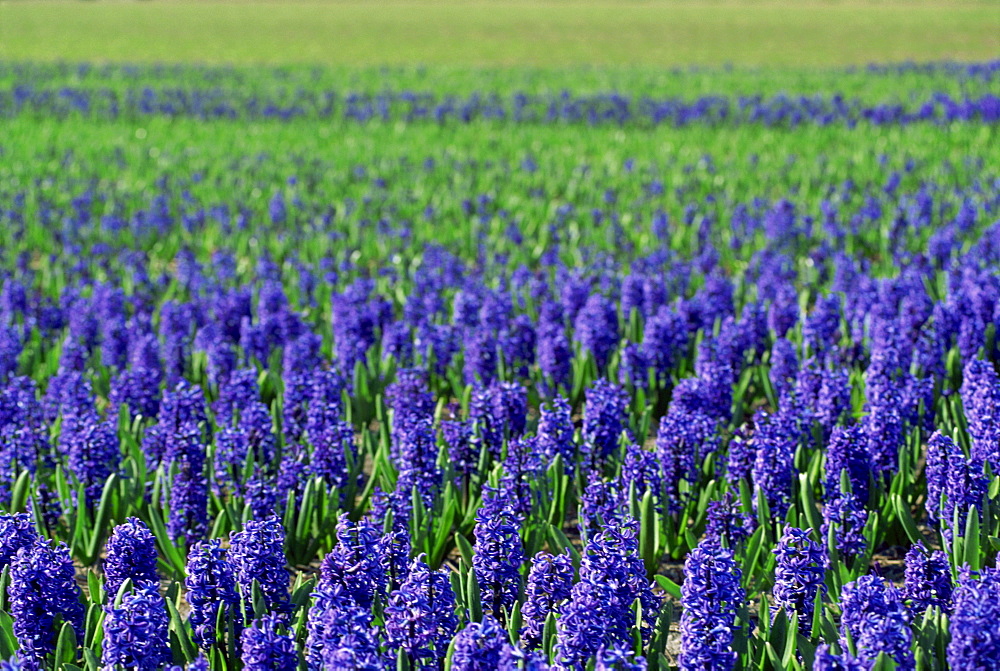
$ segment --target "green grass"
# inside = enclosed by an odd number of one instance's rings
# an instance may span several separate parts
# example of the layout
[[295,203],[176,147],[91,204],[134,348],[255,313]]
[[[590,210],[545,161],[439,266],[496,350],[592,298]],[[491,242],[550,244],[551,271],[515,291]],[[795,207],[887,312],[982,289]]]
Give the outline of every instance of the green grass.
[[471,0],[232,2],[213,0],[179,0],[143,2],[0,1],[0,59],[19,60],[318,63],[344,65],[415,64],[489,66],[644,65],[648,66],[733,64],[814,67],[909,60],[980,60],[1000,56],[1000,12],[994,2],[968,0],[961,2],[768,1],[700,0],[691,2],[550,0],[545,2]]

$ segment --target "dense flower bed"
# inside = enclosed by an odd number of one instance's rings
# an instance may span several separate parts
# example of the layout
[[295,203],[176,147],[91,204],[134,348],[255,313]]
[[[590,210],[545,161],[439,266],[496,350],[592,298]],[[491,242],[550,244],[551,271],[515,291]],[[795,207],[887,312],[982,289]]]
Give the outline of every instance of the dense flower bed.
[[[875,67],[843,77],[917,77],[911,100],[870,104],[797,96],[671,102],[643,94],[532,95],[510,96],[380,93],[355,102],[401,128],[399,144],[361,157],[367,127],[345,122],[353,103],[307,87],[278,103],[240,93],[243,72],[225,69],[142,69],[9,65],[0,66],[0,115],[32,115],[49,136],[0,137],[0,142],[0,488],[0,653],[9,668],[162,669],[464,669],[999,668],[1000,575],[997,571],[1000,404],[1000,194],[994,64]],[[750,134],[732,155],[654,151],[658,141],[709,142],[714,124]],[[310,101],[293,129],[300,144],[263,149],[250,122],[294,109]],[[595,145],[563,146],[547,121],[576,125]],[[963,101],[918,85],[929,76],[969,89]],[[620,124],[642,134],[632,156],[614,154]],[[494,115],[531,126],[492,144]],[[103,140],[84,126],[98,116],[129,141]],[[771,146],[741,123],[786,126]],[[135,127],[143,115],[178,116],[177,125]],[[463,146],[456,122],[467,122],[485,141]],[[689,122],[695,127],[665,137],[649,126]],[[819,131],[816,126],[868,122],[875,126]],[[421,136],[425,116],[444,126]],[[191,78],[190,90],[173,89],[172,78]]]

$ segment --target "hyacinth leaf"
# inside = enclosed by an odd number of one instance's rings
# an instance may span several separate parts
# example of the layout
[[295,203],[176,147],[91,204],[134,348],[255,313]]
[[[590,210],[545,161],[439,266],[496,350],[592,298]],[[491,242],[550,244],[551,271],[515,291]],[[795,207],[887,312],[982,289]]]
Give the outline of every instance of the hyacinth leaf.
[[556,641],[557,637],[557,618],[555,613],[551,611],[546,618],[543,629],[542,640],[542,648],[546,657],[551,659]]
[[401,647],[397,653],[396,662],[396,671],[410,671],[411,667],[409,656],[405,650]]
[[789,668],[795,658],[795,654],[797,650],[799,638],[801,637],[800,630],[798,624],[799,621],[797,613],[793,613],[787,622],[787,628],[784,632],[784,646],[782,654],[782,664],[783,668]]
[[311,596],[315,589],[317,581],[315,577],[305,578],[305,580],[301,574],[298,578],[299,583],[293,588],[292,592],[291,601],[295,606],[300,607],[308,606]]
[[13,632],[13,620],[6,610],[0,610],[0,655],[4,659],[8,659],[15,654],[18,644]]
[[68,622],[64,622],[59,633],[54,654],[54,660],[57,668],[74,663],[77,659],[78,644],[76,634],[72,623]]
[[477,576],[475,570],[468,570],[466,574],[466,597],[470,615],[470,621],[481,622],[483,613],[481,602],[481,592]]
[[980,551],[980,536],[979,513],[974,507],[970,507],[967,515],[965,527],[965,534],[962,540],[964,547],[964,561],[974,571],[979,571],[982,567],[983,554]]
[[9,610],[10,606],[8,596],[8,589],[10,582],[10,566],[8,563],[0,572],[0,612]]
[[251,597],[250,602],[251,610],[250,614],[252,619],[257,619],[269,612],[268,604],[265,598],[259,582],[254,578],[251,587]]
[[451,544],[454,521],[458,511],[458,505],[455,497],[445,498],[444,510],[441,515],[433,520],[434,524],[433,538],[428,538],[431,542],[428,555],[431,565],[437,566],[442,562]]
[[667,593],[677,600],[681,600],[681,587],[678,585],[668,577],[662,574],[658,574],[654,576],[657,583]]
[[519,634],[522,628],[523,622],[523,618],[521,612],[521,601],[516,601],[510,610],[505,622],[507,623],[508,637],[511,645],[517,645],[519,640]]
[[197,648],[191,638],[190,632],[179,612],[173,598],[166,598],[165,601],[168,613],[171,646],[176,661],[179,655],[182,662],[193,660],[198,654]]
[[17,477],[10,491],[10,501],[8,511],[9,513],[21,512],[25,510],[32,478],[30,470],[24,469]]
[[922,536],[915,523],[908,504],[903,499],[898,493],[891,496],[891,501],[895,511],[895,517],[900,523],[906,535],[912,544],[918,543],[922,540]]
[[646,491],[642,499],[639,517],[640,523],[640,553],[643,558],[648,578],[652,578],[659,566],[661,558],[659,548],[660,524],[651,491]]
[[553,546],[555,554],[568,552],[572,559],[574,566],[579,567],[582,558],[578,549],[570,542],[561,529],[551,525],[549,527],[549,540]]
[[157,546],[172,572],[181,576],[185,574],[186,560],[186,555],[172,542],[159,512],[155,507],[151,507],[148,512],[148,524],[156,539]]
[[892,658],[884,652],[880,652],[870,667],[872,671],[892,671],[898,667]]
[[86,555],[88,565],[93,563],[99,555],[102,547],[109,521],[112,517],[112,511],[113,501],[117,498],[119,478],[116,474],[112,474],[107,480],[103,489],[99,504],[91,531],[91,535],[87,546]]
[[102,605],[105,600],[105,596],[104,582],[102,578],[96,571],[91,570],[86,573],[89,600],[95,604]]
[[800,500],[803,515],[806,521],[806,526],[815,530],[818,532],[822,522],[812,487],[805,473],[800,473],[798,477]]
[[465,566],[472,566],[472,560],[474,552],[473,547],[465,536],[460,533],[456,533],[454,539],[462,560]]
[[84,650],[90,649],[97,643],[103,639],[103,626],[105,615],[105,611],[103,607],[93,602],[88,608],[85,620]]
[[817,589],[813,603],[813,615],[810,630],[810,635],[813,640],[820,640],[822,632],[823,624],[826,612],[823,606],[822,591]]
[[100,667],[98,653],[101,648],[97,647],[101,644],[99,642],[92,647],[88,647],[84,649],[83,654],[84,668],[88,671],[97,671]]

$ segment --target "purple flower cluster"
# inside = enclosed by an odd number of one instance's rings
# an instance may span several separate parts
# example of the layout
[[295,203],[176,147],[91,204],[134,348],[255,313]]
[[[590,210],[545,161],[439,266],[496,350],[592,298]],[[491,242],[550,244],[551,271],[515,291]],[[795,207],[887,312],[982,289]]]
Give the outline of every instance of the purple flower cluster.
[[708,669],[723,671],[734,668],[738,656],[733,646],[735,637],[741,633],[737,618],[739,610],[744,607],[746,596],[741,584],[742,574],[733,557],[732,551],[724,548],[711,538],[701,543],[688,554],[684,567],[685,579],[682,588],[681,647],[679,669]]

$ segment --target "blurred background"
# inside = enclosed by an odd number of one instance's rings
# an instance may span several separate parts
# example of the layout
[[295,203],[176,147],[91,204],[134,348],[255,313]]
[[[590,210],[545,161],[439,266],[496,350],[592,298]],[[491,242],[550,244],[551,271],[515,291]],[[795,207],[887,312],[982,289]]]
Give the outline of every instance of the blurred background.
[[335,0],[248,2],[229,0],[66,1],[2,0],[0,4],[0,59],[90,61],[375,65],[550,66],[586,65],[707,66],[839,66],[881,62],[990,59],[1000,55],[1000,3],[995,0],[918,0],[890,2],[838,0],[689,0],[685,1],[585,0]]

